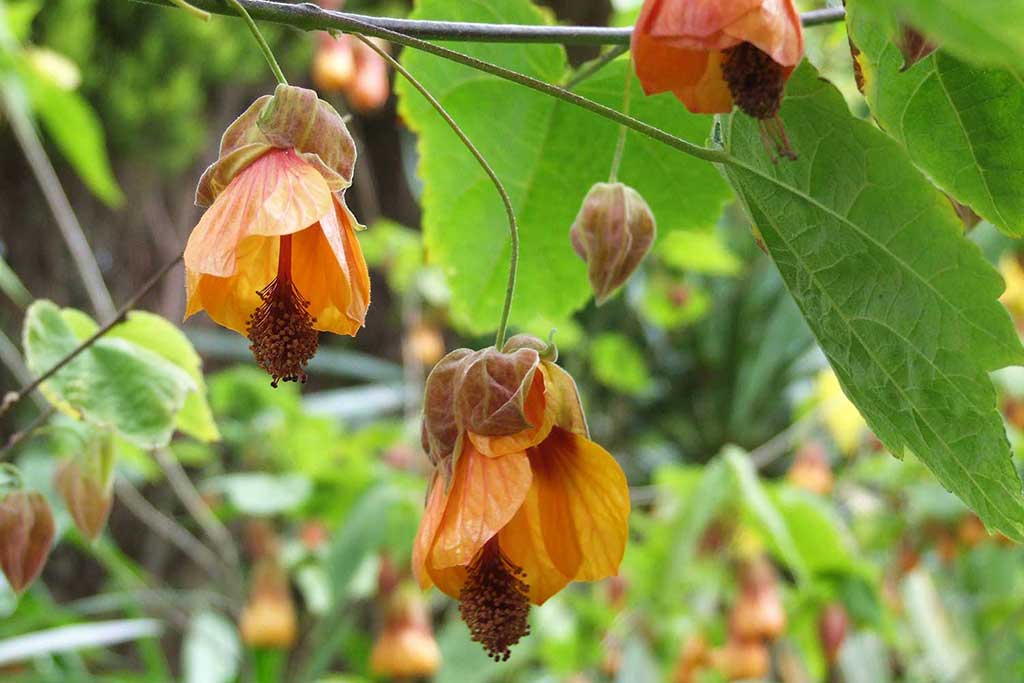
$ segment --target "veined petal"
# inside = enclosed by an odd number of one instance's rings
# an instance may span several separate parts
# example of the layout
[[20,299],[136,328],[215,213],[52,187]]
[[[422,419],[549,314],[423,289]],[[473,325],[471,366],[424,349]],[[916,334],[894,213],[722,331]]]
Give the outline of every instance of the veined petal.
[[[759,7],[766,0],[649,0],[645,4],[636,24],[638,28],[658,39],[690,38],[713,37],[723,29]],[[707,44],[707,48],[714,48],[713,44]]]
[[466,566],[457,566],[441,568],[433,567],[428,564],[427,569],[434,584],[444,593],[455,599],[459,599],[462,588],[466,581],[468,574]]
[[567,585],[571,580],[572,575],[563,574],[555,565],[545,545],[542,531],[536,478],[522,506],[513,518],[499,533],[499,546],[510,562],[526,572],[525,581],[529,587],[529,597],[532,604],[540,605]]
[[623,555],[627,538],[630,506],[628,487],[624,473],[613,457],[597,444],[583,437],[555,427],[547,439],[538,447],[531,450],[529,456],[537,487],[541,526],[546,547],[555,565],[562,571],[574,570],[573,578],[577,580],[595,580],[616,574]]
[[637,75],[646,94],[650,95],[663,92],[671,92],[684,85],[697,83],[706,71],[708,58],[708,50],[695,50],[669,44],[643,33],[636,29],[633,35],[631,49]]
[[206,310],[211,319],[223,326],[246,336],[248,317],[261,303],[258,292],[276,277],[280,240],[275,237],[252,236],[242,241],[236,252],[238,267],[236,273],[228,277],[219,277],[198,272],[186,268],[187,318],[201,310]]
[[524,406],[524,411],[527,421],[534,426],[512,435],[500,436],[485,436],[470,432],[466,432],[474,447],[482,454],[489,457],[499,457],[515,453],[523,453],[529,448],[541,443],[547,436],[551,429],[553,416],[546,408],[546,391],[543,373],[535,373]]
[[221,277],[229,277],[237,272],[237,253],[239,245],[249,236],[278,236],[296,233],[312,225],[333,211],[333,199],[326,182],[316,169],[304,161],[292,150],[274,149],[253,162],[237,175],[206,212],[190,236],[184,255],[185,264],[191,271]]
[[414,542],[412,553],[412,568],[414,576],[422,589],[428,589],[432,584],[432,580],[426,567],[426,562],[432,546],[443,515],[447,499],[446,486],[442,478],[436,470],[431,478],[425,507]]
[[316,319],[314,327],[319,330],[354,336],[363,325],[369,302],[369,278],[365,262],[346,209],[335,199],[335,210],[317,224],[293,235],[292,277],[300,293],[310,302],[309,311]]
[[466,440],[462,455],[458,459],[446,506],[428,562],[432,567],[441,568],[468,564],[487,541],[493,537],[514,515],[527,495],[532,479],[529,460],[525,453],[517,453],[491,458],[481,454]]
[[760,7],[743,15],[723,29],[726,34],[741,42],[749,42],[770,56],[774,61],[782,66],[795,67],[803,56],[804,47],[802,26],[800,17],[791,0],[763,0]]

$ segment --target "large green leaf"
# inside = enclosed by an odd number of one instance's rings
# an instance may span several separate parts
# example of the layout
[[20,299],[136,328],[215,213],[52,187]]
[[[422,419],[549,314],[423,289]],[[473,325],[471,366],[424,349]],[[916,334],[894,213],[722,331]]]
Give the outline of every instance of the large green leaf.
[[33,109],[48,133],[83,181],[96,196],[111,206],[120,206],[124,200],[124,196],[111,169],[106,150],[105,135],[99,118],[85,99],[76,92],[63,89],[45,79],[42,75],[30,69],[25,78]]
[[898,456],[912,450],[948,488],[970,505],[990,525],[1016,538],[1024,538],[1024,501],[988,372],[1023,360],[1024,354],[1007,312],[996,302],[1004,284],[976,247],[965,238],[949,202],[915,169],[898,144],[869,123],[852,117],[839,92],[805,63],[794,73],[781,114],[799,161],[771,164],[754,121],[739,113],[722,119],[723,143],[737,161],[723,169],[762,235],[765,244],[848,395],[883,442]]
[[1020,70],[1024,64],[1024,3],[1019,0],[898,0],[864,0],[876,15],[893,17],[914,27],[936,42],[962,58],[976,64],[1002,66]]
[[[430,55],[409,50],[403,55],[405,64],[443,104],[478,147],[505,184],[513,200],[521,231],[521,257],[514,320],[522,323],[541,316],[559,321],[580,307],[591,296],[584,265],[571,248],[567,233],[591,184],[608,178],[619,127],[604,119],[550,97]],[[509,254],[508,228],[502,204],[486,175],[437,113],[407,83],[398,82],[403,117],[419,135],[425,238],[429,259],[443,268],[452,290],[452,308],[457,324],[480,333],[494,328],[505,291]],[[661,231],[710,226],[716,221],[729,191],[708,165],[632,133],[628,136],[619,179],[637,189],[651,205]],[[481,0],[453,3],[443,0],[419,0],[414,17],[468,21],[533,24],[543,22],[543,15],[526,0]],[[549,82],[558,82],[568,69],[563,48],[551,45],[460,45],[459,50]],[[710,118],[691,115],[671,96],[645,98],[634,83],[631,113],[687,139],[703,143],[710,128]],[[616,108],[621,107],[628,66],[622,59],[576,87],[578,93]]]
[[[48,399],[63,410],[98,425],[114,427],[130,442],[143,448],[154,448],[168,444],[188,392],[197,390],[196,384],[187,373],[161,356],[124,339],[104,337],[98,340],[43,384],[42,389]],[[49,370],[79,345],[79,338],[58,307],[50,301],[41,300],[34,303],[26,313],[23,343],[29,368],[38,375]],[[80,328],[81,314],[70,316]]]
[[863,12],[860,0],[849,3],[849,30],[860,51],[866,82],[866,94],[873,114],[884,129],[904,145],[912,159],[949,194],[1010,234],[1024,236],[1024,127],[1020,117],[1024,109],[1024,78],[1009,70],[974,66],[940,50],[905,72],[900,71],[903,61],[888,24],[869,12]]

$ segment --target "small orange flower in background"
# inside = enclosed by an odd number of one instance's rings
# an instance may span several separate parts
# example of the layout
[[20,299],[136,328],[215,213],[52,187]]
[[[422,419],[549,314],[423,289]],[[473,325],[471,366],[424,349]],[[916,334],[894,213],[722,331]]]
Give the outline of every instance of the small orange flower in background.
[[766,144],[771,140],[778,154],[794,158],[778,115],[786,81],[803,56],[804,48],[801,20],[791,0],[646,0],[633,32],[631,49],[636,72],[647,95],[671,91],[693,113],[729,113],[735,104],[747,114],[760,120]]
[[375,675],[402,679],[425,678],[435,675],[441,664],[441,653],[434,636],[427,608],[421,596],[414,586],[407,584],[391,590],[386,598],[384,625],[374,644],[371,655],[371,669]]
[[422,589],[434,585],[460,601],[460,610],[473,639],[481,643],[495,660],[508,659],[510,647],[530,631],[527,620],[530,602],[539,606],[573,580],[592,581],[616,574],[625,548],[630,504],[626,477],[614,458],[590,439],[574,381],[554,361],[554,348],[535,338],[522,335],[511,338],[503,349],[456,350],[441,360],[428,377],[424,407],[423,442],[434,468],[425,511],[413,549],[413,569]]
[[186,318],[204,309],[215,322],[249,337],[256,361],[278,382],[305,380],[304,367],[317,350],[319,330],[354,336],[363,323],[370,300],[370,285],[366,264],[355,234],[361,227],[346,206],[344,192],[351,184],[356,155],[355,144],[339,114],[311,90],[279,84],[274,96],[259,97],[224,133],[218,160],[205,171],[198,185],[196,203],[209,208],[191,234],[184,254],[187,294]]
[[[387,61],[360,40],[349,35],[334,36],[324,31],[319,37],[312,64],[311,75],[315,86],[323,92],[343,93],[352,109],[363,114],[370,113],[384,106],[390,95],[390,84]],[[341,10],[344,6],[344,0],[320,0],[320,6],[328,10]],[[375,44],[387,51],[389,43],[372,37]]]

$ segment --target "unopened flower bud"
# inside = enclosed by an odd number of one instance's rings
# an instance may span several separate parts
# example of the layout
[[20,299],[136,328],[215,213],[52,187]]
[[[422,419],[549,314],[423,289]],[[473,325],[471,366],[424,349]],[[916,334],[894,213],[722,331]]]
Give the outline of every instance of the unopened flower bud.
[[314,83],[319,90],[326,92],[340,92],[351,85],[356,73],[355,59],[349,36],[343,36],[335,38],[324,32],[321,37],[313,59],[311,76]]
[[819,638],[827,661],[830,665],[836,662],[839,652],[846,637],[849,625],[849,619],[845,609],[841,603],[831,603],[824,608],[819,618]]
[[53,517],[49,505],[39,492],[18,490],[10,493],[0,503],[0,565],[9,585],[17,593],[23,592],[38,576],[44,565],[53,541],[55,530]]
[[412,586],[406,585],[392,592],[387,600],[384,627],[374,644],[371,656],[371,669],[375,675],[397,678],[425,678],[433,676],[441,665],[441,654],[433,634],[428,614],[420,593]]
[[76,456],[60,464],[56,471],[54,483],[74,521],[77,528],[90,540],[95,540],[105,527],[113,501],[114,449],[113,432],[105,432],[85,444],[84,450]]
[[602,304],[630,277],[651,247],[656,233],[655,219],[648,205],[636,191],[621,183],[597,183],[590,190],[570,231],[570,238],[574,249],[587,264],[589,279],[598,305]]
[[255,647],[289,648],[295,640],[297,631],[297,621],[295,609],[289,589],[286,575],[276,559],[268,558],[257,563],[253,571],[252,584],[249,599],[242,612],[240,623],[240,629],[243,641],[247,645]]

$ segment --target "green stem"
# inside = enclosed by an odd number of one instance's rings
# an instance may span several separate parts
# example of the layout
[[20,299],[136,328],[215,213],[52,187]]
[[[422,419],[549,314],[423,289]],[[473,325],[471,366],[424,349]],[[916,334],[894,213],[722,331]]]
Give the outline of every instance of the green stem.
[[269,45],[253,19],[243,5],[237,0],[226,0],[227,3],[235,9],[245,22],[256,40],[278,83],[286,86],[288,83]]
[[174,5],[186,11],[202,21],[208,21],[210,17],[209,13],[192,5],[185,0],[170,0]]
[[584,64],[560,84],[564,88],[571,91],[578,85],[595,74],[623,54],[629,51],[629,45],[617,45],[606,50],[596,58]]
[[[627,129],[624,125],[620,125],[618,138],[613,159],[608,182],[613,183],[617,182],[619,170],[623,156],[627,134]],[[624,88],[623,103],[622,107],[624,114],[628,115],[630,107],[631,86],[633,78],[629,64],[627,69]]]
[[372,49],[383,58],[411,84],[435,109],[448,124],[477,161],[491,180],[500,196],[505,208],[509,225],[511,248],[509,273],[504,304],[495,339],[495,347],[500,350],[504,344],[516,285],[519,251],[518,225],[511,199],[503,184],[493,169],[476,146],[438,100],[399,62],[372,41],[359,34],[354,34],[356,38]]

